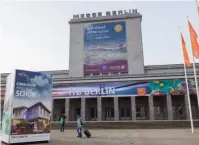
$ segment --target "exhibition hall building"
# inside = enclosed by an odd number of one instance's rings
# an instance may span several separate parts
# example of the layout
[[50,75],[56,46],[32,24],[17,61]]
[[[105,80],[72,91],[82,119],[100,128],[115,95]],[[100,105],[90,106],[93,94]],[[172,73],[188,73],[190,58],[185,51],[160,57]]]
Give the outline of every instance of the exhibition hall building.
[[[77,115],[81,115],[82,119],[86,122],[113,122],[115,121],[120,122],[125,121],[132,122],[146,120],[150,121],[159,120],[163,120],[167,121],[174,120],[189,120],[188,98],[186,94],[186,87],[184,73],[184,64],[158,65],[145,66],[144,61],[143,48],[145,47],[142,42],[142,15],[135,9],[132,10],[122,11],[123,10],[101,13],[84,14],[74,15],[69,22],[70,27],[69,64],[69,70],[65,70],[45,71],[53,74],[52,111],[51,115],[53,122],[57,122],[62,113],[66,114],[68,122],[76,121]],[[187,69],[193,119],[196,120],[199,118],[196,90],[194,78],[193,67]],[[7,73],[1,75],[1,96],[2,110],[5,91]],[[196,64],[196,70],[199,74],[199,64]],[[182,109],[182,116],[179,110],[180,106]]]

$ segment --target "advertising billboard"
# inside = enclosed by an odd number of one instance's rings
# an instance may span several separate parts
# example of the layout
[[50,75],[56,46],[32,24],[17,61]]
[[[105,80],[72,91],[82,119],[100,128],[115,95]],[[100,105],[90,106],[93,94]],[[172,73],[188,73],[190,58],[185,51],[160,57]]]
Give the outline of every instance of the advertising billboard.
[[125,21],[120,21],[118,22],[96,23],[88,24],[84,24],[84,74],[98,73],[115,72],[128,72],[128,66],[127,61],[128,63],[127,52],[126,31],[126,26]]
[[111,83],[87,84],[82,84],[76,85],[78,84],[71,85],[67,87],[58,87],[53,89],[53,97],[68,97],[72,98],[85,97],[93,97],[100,96],[104,97],[117,96],[128,96],[137,95],[140,88],[146,88],[146,94],[150,94],[150,89],[148,86],[148,82],[115,82]]
[[[52,74],[46,74],[38,72],[32,72],[28,71],[16,70],[15,73],[15,81],[12,83],[14,87],[13,88],[14,91],[10,97],[12,101],[11,106],[11,122],[10,126],[9,143],[20,143],[27,142],[46,141],[50,141],[51,118],[52,88]],[[8,104],[5,102],[5,106]],[[7,87],[6,90],[7,93]]]
[[[148,95],[159,96],[170,94],[171,95],[184,95],[186,92],[186,85],[185,80],[181,79],[176,79],[174,80],[154,80],[142,82],[135,82],[131,81],[127,82],[115,82],[99,83],[79,84],[71,84],[67,86],[60,86],[53,88],[53,96],[54,98],[65,97],[71,98],[90,97],[95,97],[99,96],[104,97],[115,97],[136,96],[144,96]],[[195,82],[194,81],[190,79],[189,82],[189,88],[190,94],[196,94]]]

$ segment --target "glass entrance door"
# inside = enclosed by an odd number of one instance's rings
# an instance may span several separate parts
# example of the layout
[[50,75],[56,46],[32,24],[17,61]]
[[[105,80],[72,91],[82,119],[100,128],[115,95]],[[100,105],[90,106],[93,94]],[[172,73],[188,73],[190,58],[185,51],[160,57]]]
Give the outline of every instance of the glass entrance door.
[[82,109],[78,108],[76,110],[76,116],[74,117],[77,117],[77,115],[81,116],[81,110]]
[[136,108],[136,116],[137,120],[145,120],[146,118],[146,116],[145,107],[141,106],[137,107]]
[[159,105],[155,105],[154,107],[154,111],[155,119],[157,120],[161,120],[165,119],[165,114],[164,116],[165,112],[164,108],[163,108]]
[[114,108],[106,108],[105,111],[105,120],[114,120]]
[[120,108],[120,119],[123,120],[130,120],[131,118],[131,113],[130,108]]
[[[181,120],[187,118],[184,116],[186,116],[184,112],[183,107],[182,105],[173,105],[172,109],[173,107],[173,116],[174,120]],[[181,112],[179,108],[181,107],[181,109],[182,107]]]
[[93,121],[97,120],[97,108],[91,108],[90,113],[91,120]]

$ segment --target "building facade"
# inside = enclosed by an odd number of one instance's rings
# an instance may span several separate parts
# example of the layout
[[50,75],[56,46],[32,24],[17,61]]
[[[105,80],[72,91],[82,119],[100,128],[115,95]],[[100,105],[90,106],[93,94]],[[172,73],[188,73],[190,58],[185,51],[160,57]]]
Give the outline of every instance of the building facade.
[[[75,121],[77,115],[80,115],[84,121],[122,121],[151,120],[185,120],[189,119],[188,98],[186,94],[186,86],[184,76],[184,64],[162,65],[144,66],[141,21],[143,16],[135,10],[121,11],[106,12],[106,17],[99,13],[96,17],[96,13],[83,15],[76,15],[69,21],[70,29],[69,70],[57,71],[50,71],[45,73],[52,73],[54,78],[53,87],[53,110],[51,116],[53,121],[58,121],[59,116],[64,112],[67,116],[67,121]],[[194,78],[193,68],[191,67],[186,70],[189,78],[189,89],[191,96],[191,103],[193,116],[194,120],[199,118],[198,103]],[[3,99],[4,94],[7,74],[1,74],[1,94]],[[196,63],[196,71],[199,72],[199,65]],[[180,115],[179,108],[182,107],[182,116]]]

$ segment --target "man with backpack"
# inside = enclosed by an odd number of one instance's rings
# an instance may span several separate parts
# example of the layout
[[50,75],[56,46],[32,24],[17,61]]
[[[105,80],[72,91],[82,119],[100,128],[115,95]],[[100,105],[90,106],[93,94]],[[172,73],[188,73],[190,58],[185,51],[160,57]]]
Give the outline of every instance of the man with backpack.
[[65,121],[66,117],[65,114],[62,114],[59,119],[60,125],[60,132],[64,132],[65,126]]

